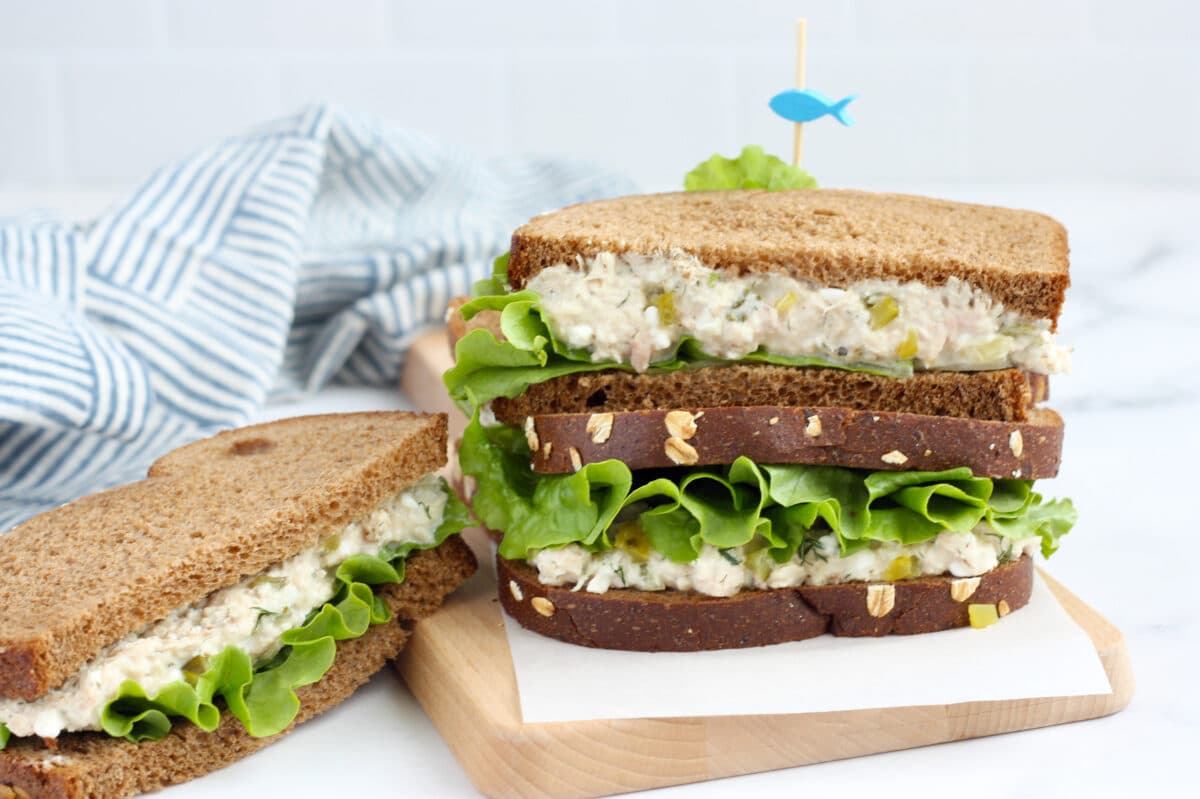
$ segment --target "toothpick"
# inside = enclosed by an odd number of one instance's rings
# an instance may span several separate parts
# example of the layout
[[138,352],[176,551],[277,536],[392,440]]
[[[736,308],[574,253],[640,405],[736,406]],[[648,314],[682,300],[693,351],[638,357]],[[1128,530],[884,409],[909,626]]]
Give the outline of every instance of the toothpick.
[[[797,21],[796,58],[796,87],[799,91],[805,88],[805,60],[806,38],[806,19],[800,17]],[[796,122],[794,126],[794,145],[793,162],[795,166],[800,166],[802,155],[802,138],[803,134],[802,123]]]

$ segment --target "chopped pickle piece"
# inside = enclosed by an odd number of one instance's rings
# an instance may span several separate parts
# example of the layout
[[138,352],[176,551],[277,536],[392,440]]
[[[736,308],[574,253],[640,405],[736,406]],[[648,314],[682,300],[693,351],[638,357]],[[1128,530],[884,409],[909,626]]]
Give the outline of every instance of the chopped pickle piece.
[[634,521],[629,521],[618,526],[614,540],[614,546],[626,552],[638,562],[643,562],[648,559],[651,548],[650,543],[638,523]]
[[327,555],[333,553],[341,546],[341,535],[335,534],[325,538],[321,542],[321,553]]
[[770,575],[775,565],[774,559],[772,558],[768,549],[762,548],[751,553],[746,557],[745,566],[751,570],[759,579],[765,581]]
[[775,302],[774,306],[780,314],[784,314],[797,303],[797,298],[794,292],[789,291]]
[[660,323],[664,325],[669,325],[675,323],[677,316],[676,307],[674,301],[674,293],[668,291],[659,295],[654,299],[653,304],[658,310]]
[[913,575],[913,560],[911,556],[899,556],[892,560],[884,573],[884,579],[890,581],[905,579]]
[[899,307],[897,302],[893,297],[885,295],[881,297],[873,296],[868,298],[867,303],[870,313],[870,329],[875,330],[880,330],[899,316]]
[[967,352],[972,362],[983,364],[990,364],[1003,362],[1011,351],[1014,340],[1007,336],[999,335],[985,342],[972,346]]
[[260,575],[251,580],[249,584],[251,588],[255,588],[268,584],[275,587],[284,587],[287,583],[286,577],[273,577],[265,575]]
[[707,282],[708,287],[712,287],[716,285],[719,279],[719,273],[714,271],[713,273],[709,275]]
[[194,686],[199,678],[209,667],[209,662],[207,657],[203,656],[196,656],[183,665],[182,671],[185,681]]
[[897,357],[901,359],[910,359],[916,357],[918,353],[918,342],[916,330],[910,329],[905,338],[898,346],[896,352]]
[[969,623],[972,628],[984,628],[993,625],[998,621],[999,615],[996,606],[992,604],[968,604]]

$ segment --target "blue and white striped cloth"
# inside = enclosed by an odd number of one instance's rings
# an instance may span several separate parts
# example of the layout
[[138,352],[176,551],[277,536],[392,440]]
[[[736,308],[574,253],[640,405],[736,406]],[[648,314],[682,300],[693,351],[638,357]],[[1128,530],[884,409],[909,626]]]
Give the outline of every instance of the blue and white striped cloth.
[[89,225],[67,224],[39,217],[0,221],[0,531],[42,510],[105,487],[140,478],[153,458],[189,440],[244,422],[268,397],[310,392],[330,382],[380,384],[395,381],[407,346],[424,328],[441,320],[447,301],[490,272],[490,260],[505,250],[513,228],[537,213],[569,203],[627,192],[632,187],[619,176],[577,164],[525,158],[484,162],[403,129],[339,109],[316,107],[213,146],[159,170],[129,198]]

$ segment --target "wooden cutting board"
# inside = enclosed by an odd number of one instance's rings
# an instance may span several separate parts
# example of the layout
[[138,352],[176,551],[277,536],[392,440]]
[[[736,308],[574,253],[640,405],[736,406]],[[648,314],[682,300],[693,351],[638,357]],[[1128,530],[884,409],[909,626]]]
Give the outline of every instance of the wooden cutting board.
[[[1135,683],[1122,632],[1056,581],[1042,575],[1071,617],[1090,635],[1114,691],[1106,695],[1044,698],[804,714],[653,719],[600,720],[526,725],[522,723],[516,681],[492,571],[486,564],[493,555],[477,529],[466,534],[481,559],[482,569],[436,614],[422,621],[397,663],[399,671],[476,786],[494,799],[580,799],[772,770],[1094,718],[1115,713],[1130,703]],[[445,336],[441,331],[421,339],[410,353],[403,380],[403,388],[415,406],[429,410],[449,410],[440,375],[451,362]],[[452,438],[462,429],[461,415],[452,414]]]

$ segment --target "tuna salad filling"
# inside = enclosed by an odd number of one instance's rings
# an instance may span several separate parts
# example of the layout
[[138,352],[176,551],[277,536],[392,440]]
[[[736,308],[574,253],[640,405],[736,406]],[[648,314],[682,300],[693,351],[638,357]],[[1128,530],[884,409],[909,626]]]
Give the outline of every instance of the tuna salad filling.
[[618,548],[594,553],[577,544],[534,552],[527,562],[537,570],[540,583],[597,593],[620,589],[693,591],[710,596],[729,597],[743,590],[760,590],[884,580],[890,581],[925,576],[976,577],[1002,564],[1039,551],[1040,536],[1014,540],[1001,538],[985,525],[964,533],[944,531],[931,540],[906,546],[895,542],[876,542],[865,548],[843,556],[837,536],[831,533],[813,540],[812,545],[781,563],[772,558],[763,540],[721,550],[706,543],[693,561],[676,562],[627,533]]
[[[339,594],[339,585],[348,582],[345,566],[355,564],[360,572],[391,568],[386,564],[414,549],[433,547],[453,531],[452,517],[461,517],[442,479],[432,474],[384,501],[366,516],[322,540],[319,544],[232,586],[218,591],[106,647],[61,686],[34,700],[0,699],[0,730],[16,736],[57,737],[61,732],[102,729],[102,715],[117,696],[131,693],[130,682],[146,697],[158,699],[161,692],[197,685],[198,677],[207,678],[208,665],[233,646],[248,656],[248,663],[260,665],[280,656],[290,640],[285,634],[309,624]],[[374,624],[386,608],[366,611]],[[332,641],[326,649],[331,663]],[[354,637],[344,629],[340,638]],[[380,578],[374,582],[398,581]]]
[[757,463],[743,456],[726,466],[702,466],[634,471],[618,459],[587,463],[570,474],[540,474],[530,471],[531,444],[522,430],[505,425],[484,426],[477,411],[464,431],[459,456],[463,472],[474,480],[473,510],[481,523],[503,534],[497,551],[503,559],[531,563],[544,583],[602,592],[611,588],[676,589],[726,596],[747,588],[768,588],[931,575],[975,576],[1036,549],[1049,558],[1075,523],[1076,513],[1070,500],[1047,500],[1035,491],[1032,480],[980,478],[965,467],[940,471],[870,471],[823,465]]
[[866,280],[841,288],[824,287],[777,272],[738,275],[709,268],[687,253],[678,250],[666,256],[618,255],[603,253],[541,270],[524,287],[538,296],[541,312],[554,337],[567,349],[586,352],[593,361],[627,364],[641,373],[660,361],[671,360],[685,339],[711,357],[735,361],[757,352],[787,358],[813,358],[838,363],[889,366],[899,361],[912,362],[916,369],[968,371],[1015,367],[1045,375],[1069,370],[1069,351],[1056,343],[1049,320],[1030,318],[1007,309],[982,291],[956,278],[940,286],[890,280]]

